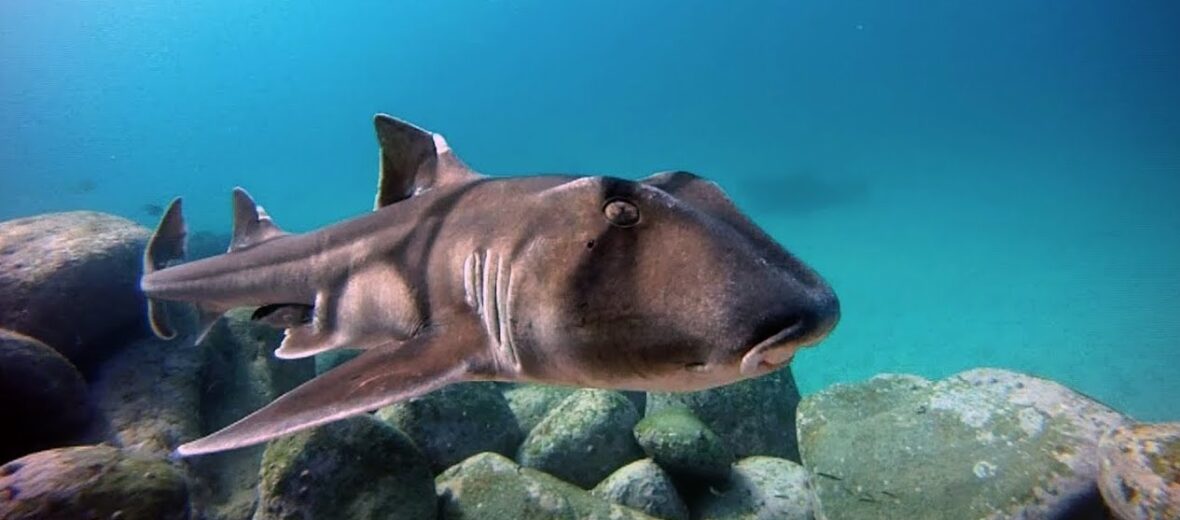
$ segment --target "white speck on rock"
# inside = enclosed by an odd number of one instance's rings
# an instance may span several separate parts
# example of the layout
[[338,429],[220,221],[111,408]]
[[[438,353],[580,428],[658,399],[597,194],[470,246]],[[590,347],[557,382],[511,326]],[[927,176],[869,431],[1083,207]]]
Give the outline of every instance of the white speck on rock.
[[1038,435],[1042,432],[1044,424],[1044,416],[1034,408],[1030,407],[1026,407],[1019,410],[1017,414],[1020,427],[1024,433],[1030,437],[1034,437]]
[[939,410],[956,414],[963,423],[975,428],[980,428],[989,422],[995,410],[995,403],[982,394],[971,388],[960,388],[950,387],[941,392],[936,393],[931,397],[928,407],[932,410]]
[[983,479],[995,476],[997,467],[993,464],[987,461],[978,461],[973,468],[973,472],[978,478]]

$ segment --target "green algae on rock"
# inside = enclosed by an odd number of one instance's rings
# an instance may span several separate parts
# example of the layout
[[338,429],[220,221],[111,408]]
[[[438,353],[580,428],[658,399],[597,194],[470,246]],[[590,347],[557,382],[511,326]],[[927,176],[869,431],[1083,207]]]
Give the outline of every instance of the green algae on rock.
[[56,351],[39,340],[8,330],[0,329],[0,391],[4,404],[0,411],[0,462],[4,462],[19,456],[61,445],[82,433],[92,413],[85,381],[74,365]]
[[731,451],[723,441],[685,407],[674,406],[662,409],[642,419],[634,429],[635,438],[646,454],[671,475],[678,478],[710,481],[721,480],[729,475],[731,465],[735,460]]
[[517,520],[571,520],[594,519],[627,520],[655,520],[651,516],[596,497],[587,491],[543,472],[521,467],[511,460],[494,453],[480,453],[450,468],[436,478],[436,490],[441,499],[440,520],[512,519]]
[[[205,342],[199,347],[186,346],[181,348],[199,348],[206,353],[201,370],[200,419],[202,432],[207,433],[225,426],[260,408],[295,386],[313,376],[313,363],[311,359],[278,360],[272,355],[282,338],[282,331],[251,320],[252,309],[233,309],[214,326]],[[195,478],[194,501],[211,520],[244,520],[253,515],[260,463],[265,446],[261,445],[187,459],[190,470]]]
[[388,406],[378,411],[377,416],[408,435],[428,458],[436,474],[474,454],[488,451],[510,456],[514,453],[523,436],[512,412],[503,396],[492,382],[471,382],[452,385],[422,396]]
[[589,489],[618,468],[644,456],[631,431],[640,418],[631,401],[618,392],[595,389],[581,389],[570,395],[547,415],[530,433],[518,451],[517,458],[521,465],[540,470],[584,488]]
[[364,351],[357,349],[342,347],[321,353],[314,356],[315,375],[319,376],[348,361],[359,355]]
[[437,502],[429,461],[403,433],[368,414],[364,414],[277,439],[269,443],[263,456],[259,487],[259,503],[254,519],[261,520],[364,518],[382,518],[416,520],[431,520],[437,516]]
[[695,520],[759,520],[764,519],[787,520],[810,520],[815,518],[815,500],[807,470],[793,461],[771,457],[755,456],[740,460],[734,466],[728,482],[719,491],[702,495],[692,505]]
[[662,468],[650,459],[641,459],[620,468],[601,482],[591,491],[593,495],[611,502],[637,510],[659,518],[670,520],[688,520],[689,514],[688,509],[669,476]]
[[799,436],[804,465],[815,475],[813,482],[822,514],[829,519],[907,518],[912,519],[980,518],[990,515],[1027,518],[1057,518],[1067,514],[1079,514],[1078,518],[1102,518],[1102,505],[1096,489],[1098,436],[1127,420],[1121,414],[1051,381],[1002,370],[976,368],[934,383],[915,376],[881,375],[859,384],[838,384],[805,398],[799,407]]
[[137,333],[144,322],[143,297],[138,285],[143,251],[150,233],[147,229],[121,217],[92,211],[75,211],[40,215],[0,223],[0,295],[0,326],[37,338],[56,350],[85,372],[108,354],[108,348]]
[[99,365],[92,376],[91,392],[107,429],[107,441],[126,449],[166,457],[180,444],[200,436],[200,395],[203,385],[200,374],[206,351],[192,345],[192,338],[169,341],[146,338],[120,348]]
[[540,384],[522,383],[507,385],[502,392],[514,414],[521,429],[526,435],[544,418],[546,414],[576,390],[576,388],[570,387]]
[[795,431],[795,411],[800,399],[789,365],[768,375],[698,392],[678,393],[649,393],[647,404],[647,416],[666,408],[676,406],[686,407],[729,445],[737,458],[755,455],[773,456],[798,461],[799,457]]
[[1180,518],[1180,422],[1153,424],[1139,424],[1114,428],[1102,437],[1099,444],[1100,465],[1099,488],[1107,504],[1118,517],[1124,520],[1159,520]]
[[186,480],[181,472],[163,460],[123,451],[113,447],[100,445],[60,448],[34,453],[0,466],[0,517],[6,520],[85,519],[89,518],[183,520],[191,517]]

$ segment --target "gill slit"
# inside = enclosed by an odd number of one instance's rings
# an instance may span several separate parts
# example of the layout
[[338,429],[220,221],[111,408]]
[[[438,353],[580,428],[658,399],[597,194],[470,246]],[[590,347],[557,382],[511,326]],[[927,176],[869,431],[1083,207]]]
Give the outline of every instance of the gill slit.
[[519,371],[520,365],[512,330],[512,322],[511,318],[513,294],[512,273],[511,264],[501,255],[489,250],[474,251],[465,259],[462,272],[465,302],[475,311],[487,334],[496,364],[506,373],[515,373]]

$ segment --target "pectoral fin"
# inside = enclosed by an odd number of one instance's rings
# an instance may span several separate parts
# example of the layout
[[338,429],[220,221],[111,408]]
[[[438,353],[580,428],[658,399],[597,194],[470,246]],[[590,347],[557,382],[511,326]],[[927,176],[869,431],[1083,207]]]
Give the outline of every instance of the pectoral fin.
[[395,402],[421,395],[455,382],[487,378],[478,375],[488,364],[488,348],[486,336],[474,325],[435,329],[404,342],[397,342],[372,349],[319,377],[301,385],[259,410],[217,432],[179,447],[178,454],[186,456],[229,450],[264,442],[283,435],[377,409]]

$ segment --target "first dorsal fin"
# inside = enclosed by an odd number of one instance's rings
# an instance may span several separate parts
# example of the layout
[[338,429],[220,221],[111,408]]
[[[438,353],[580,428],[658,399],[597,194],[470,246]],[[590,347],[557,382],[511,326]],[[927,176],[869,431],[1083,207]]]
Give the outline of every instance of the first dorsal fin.
[[443,137],[386,114],[379,114],[373,119],[380,148],[380,174],[375,209],[389,205],[436,186],[467,181],[479,176],[469,169],[452,151]]
[[257,205],[250,195],[242,187],[238,187],[233,190],[233,230],[231,243],[229,248],[230,252],[249,247],[257,244],[287,234],[276,226],[273,221],[261,206]]

